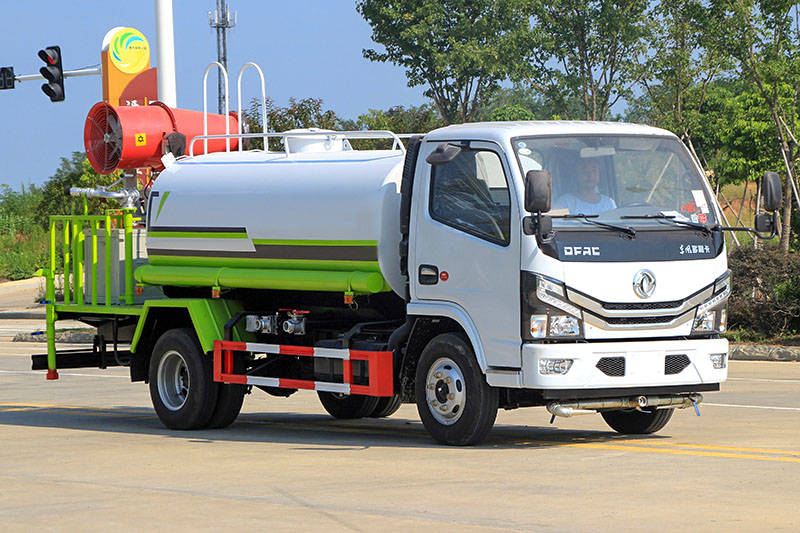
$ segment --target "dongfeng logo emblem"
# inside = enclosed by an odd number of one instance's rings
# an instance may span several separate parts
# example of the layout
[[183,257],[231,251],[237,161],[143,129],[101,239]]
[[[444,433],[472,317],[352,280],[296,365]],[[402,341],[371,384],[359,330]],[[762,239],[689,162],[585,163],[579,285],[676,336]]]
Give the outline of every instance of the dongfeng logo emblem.
[[655,275],[650,270],[640,270],[635,276],[633,282],[633,289],[637,296],[641,298],[649,298],[654,292],[656,285]]

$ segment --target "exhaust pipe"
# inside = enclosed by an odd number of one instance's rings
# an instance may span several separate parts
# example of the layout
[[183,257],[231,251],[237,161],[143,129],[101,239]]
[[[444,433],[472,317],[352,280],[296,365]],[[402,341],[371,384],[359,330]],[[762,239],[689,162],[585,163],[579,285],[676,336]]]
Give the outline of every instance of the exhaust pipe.
[[679,395],[659,396],[655,395],[647,396],[642,395],[623,398],[605,398],[562,402],[554,401],[547,404],[547,409],[551,414],[561,417],[569,417],[578,415],[593,414],[600,410],[611,410],[635,408],[640,409],[647,407],[670,407],[682,409],[702,402],[703,398],[702,394],[695,393]]

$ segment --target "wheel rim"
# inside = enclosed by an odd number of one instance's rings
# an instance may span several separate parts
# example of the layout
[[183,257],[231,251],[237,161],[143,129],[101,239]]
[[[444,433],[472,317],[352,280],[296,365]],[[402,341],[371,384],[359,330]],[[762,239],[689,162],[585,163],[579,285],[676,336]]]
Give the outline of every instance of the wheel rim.
[[460,368],[451,358],[443,357],[435,361],[428,371],[426,382],[426,399],[428,407],[432,415],[440,424],[449,425],[456,423],[463,413],[466,401],[466,390],[464,378]]
[[190,387],[190,379],[186,363],[182,355],[178,352],[174,350],[170,350],[163,355],[159,363],[157,376],[158,378],[158,389],[160,398],[165,407],[172,411],[177,411],[184,405],[187,399]]

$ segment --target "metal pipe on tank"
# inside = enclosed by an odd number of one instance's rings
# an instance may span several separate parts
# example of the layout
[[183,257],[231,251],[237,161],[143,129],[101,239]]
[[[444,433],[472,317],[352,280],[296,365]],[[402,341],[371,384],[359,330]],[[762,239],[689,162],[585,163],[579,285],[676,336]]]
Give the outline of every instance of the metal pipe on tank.
[[158,70],[157,80],[158,88],[158,97],[160,101],[173,108],[177,107],[177,96],[176,87],[173,7],[172,0],[155,0],[156,38]]

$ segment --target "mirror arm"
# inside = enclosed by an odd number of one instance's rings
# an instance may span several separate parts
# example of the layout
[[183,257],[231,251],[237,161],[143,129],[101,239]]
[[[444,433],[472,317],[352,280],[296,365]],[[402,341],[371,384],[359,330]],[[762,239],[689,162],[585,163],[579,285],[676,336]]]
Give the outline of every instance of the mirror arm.
[[726,231],[747,232],[762,240],[770,240],[774,238],[777,234],[777,226],[775,223],[775,213],[773,210],[772,214],[773,220],[773,227],[771,233],[768,235],[762,235],[756,230],[752,228],[748,227],[739,227],[719,226],[719,230]]

